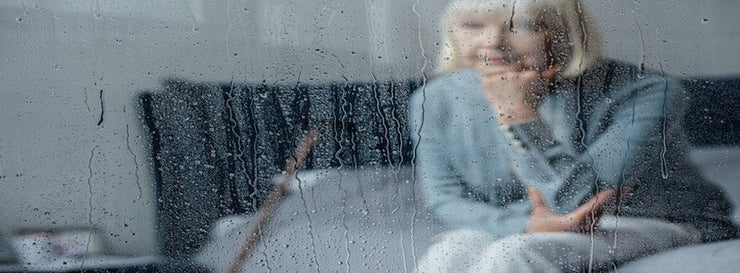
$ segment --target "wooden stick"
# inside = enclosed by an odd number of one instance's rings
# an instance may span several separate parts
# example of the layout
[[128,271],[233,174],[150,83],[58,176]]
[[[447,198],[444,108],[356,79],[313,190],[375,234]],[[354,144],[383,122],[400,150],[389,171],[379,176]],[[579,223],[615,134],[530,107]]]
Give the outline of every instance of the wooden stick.
[[287,189],[287,187],[297,169],[302,167],[308,154],[313,147],[315,138],[318,134],[317,130],[312,130],[304,137],[294,152],[294,156],[287,161],[285,169],[286,174],[281,177],[276,189],[272,192],[267,201],[257,212],[257,221],[251,227],[247,236],[226,272],[227,273],[237,273],[244,262],[253,249],[256,243],[260,240],[261,232],[269,223],[269,221],[276,209],[279,205],[281,200]]

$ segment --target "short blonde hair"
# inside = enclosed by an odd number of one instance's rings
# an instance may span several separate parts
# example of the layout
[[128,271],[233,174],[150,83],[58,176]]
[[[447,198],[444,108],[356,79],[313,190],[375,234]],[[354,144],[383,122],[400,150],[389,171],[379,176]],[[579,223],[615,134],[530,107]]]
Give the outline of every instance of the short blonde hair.
[[[524,12],[532,15],[538,23],[547,29],[554,56],[555,62],[560,64],[563,68],[560,75],[564,77],[577,77],[601,58],[601,37],[580,0],[451,0],[444,12],[441,22],[442,38],[442,45],[437,72],[442,73],[454,72],[463,68],[456,45],[453,40],[452,33],[455,27],[457,18],[471,12],[486,12],[506,10],[519,13]],[[552,43],[555,39],[558,43]]]

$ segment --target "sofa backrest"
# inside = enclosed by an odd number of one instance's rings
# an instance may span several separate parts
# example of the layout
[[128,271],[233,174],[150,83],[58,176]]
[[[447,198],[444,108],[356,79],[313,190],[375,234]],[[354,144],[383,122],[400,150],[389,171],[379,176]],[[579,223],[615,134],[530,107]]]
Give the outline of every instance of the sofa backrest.
[[694,78],[684,79],[681,83],[687,91],[690,103],[684,118],[684,127],[691,144],[695,146],[721,146],[740,145],[740,115],[738,111],[740,107],[740,77],[717,77],[713,78]]

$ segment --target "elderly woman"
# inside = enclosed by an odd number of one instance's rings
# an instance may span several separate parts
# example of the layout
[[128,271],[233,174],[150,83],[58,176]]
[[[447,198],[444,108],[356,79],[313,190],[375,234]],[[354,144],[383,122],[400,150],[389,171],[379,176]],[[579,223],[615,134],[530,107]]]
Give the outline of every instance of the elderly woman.
[[565,272],[611,268],[621,263],[655,252],[683,245],[737,237],[737,229],[729,218],[731,207],[721,192],[706,181],[687,159],[687,146],[681,125],[684,98],[681,88],[661,75],[600,57],[599,34],[579,0],[452,0],[442,18],[443,49],[439,65],[440,75],[416,92],[411,102],[411,134],[416,147],[417,174],[428,205],[435,214],[454,229],[440,235],[419,263],[419,272]]

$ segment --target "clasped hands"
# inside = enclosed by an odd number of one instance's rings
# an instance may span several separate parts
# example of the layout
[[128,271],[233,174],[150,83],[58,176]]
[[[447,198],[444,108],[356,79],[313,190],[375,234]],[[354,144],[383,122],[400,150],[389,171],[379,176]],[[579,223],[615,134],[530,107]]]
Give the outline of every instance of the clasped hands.
[[611,198],[615,191],[611,189],[601,191],[585,203],[581,205],[571,212],[566,214],[559,214],[553,211],[546,203],[542,197],[541,193],[536,188],[528,187],[529,198],[532,206],[532,212],[528,220],[525,228],[525,232],[530,233],[553,232],[584,232],[593,230],[596,226],[603,212],[603,208],[607,201],[618,202],[618,198]]

